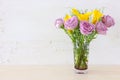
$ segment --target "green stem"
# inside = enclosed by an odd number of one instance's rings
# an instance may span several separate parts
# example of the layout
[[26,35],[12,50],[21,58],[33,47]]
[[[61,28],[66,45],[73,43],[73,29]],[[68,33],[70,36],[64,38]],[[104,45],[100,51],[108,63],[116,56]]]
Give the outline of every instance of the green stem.
[[77,42],[74,46],[74,50],[75,64],[75,68],[80,69],[87,69],[87,65],[88,59],[87,61],[88,51],[89,50],[88,47],[89,45],[86,43],[81,44],[83,45],[77,46]]
[[72,30],[72,32],[71,33],[67,32],[69,31],[67,30],[63,27],[62,29],[63,29],[68,36],[69,36],[73,43],[74,47],[73,50],[74,48],[74,55],[75,61],[74,59],[75,68],[77,69],[81,69],[82,70],[87,69],[88,57],[89,51],[88,47],[90,43],[95,37],[97,33],[95,31],[89,35],[87,35],[87,36],[82,34],[79,29],[79,27],[75,28],[77,29]]

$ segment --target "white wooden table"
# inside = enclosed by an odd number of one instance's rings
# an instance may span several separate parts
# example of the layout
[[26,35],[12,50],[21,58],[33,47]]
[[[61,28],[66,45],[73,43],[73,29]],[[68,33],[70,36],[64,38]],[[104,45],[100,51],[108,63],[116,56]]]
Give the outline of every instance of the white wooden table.
[[68,65],[21,65],[17,66],[19,65],[13,66],[1,65],[0,68],[0,80],[120,80],[120,65],[93,65],[91,66],[89,65],[88,73],[86,74],[75,74],[73,67],[74,66]]

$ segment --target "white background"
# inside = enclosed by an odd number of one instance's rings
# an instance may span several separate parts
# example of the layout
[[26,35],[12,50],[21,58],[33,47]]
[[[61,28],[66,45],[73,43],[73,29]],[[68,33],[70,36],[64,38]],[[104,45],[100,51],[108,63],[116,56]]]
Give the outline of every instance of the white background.
[[104,13],[107,14],[111,15],[115,20],[116,24],[114,27],[110,28],[106,35],[105,36],[99,35],[96,39],[92,41],[90,45],[89,64],[120,64],[120,9],[119,11],[120,5],[120,1],[118,0],[67,0],[0,0],[0,64],[42,64],[73,64],[73,54],[72,49],[73,47],[71,41],[68,37],[62,30],[55,28],[54,23],[55,19],[62,17],[67,13],[69,13],[70,9],[74,7],[81,10],[82,9],[96,9],[94,8],[103,9],[104,7]]

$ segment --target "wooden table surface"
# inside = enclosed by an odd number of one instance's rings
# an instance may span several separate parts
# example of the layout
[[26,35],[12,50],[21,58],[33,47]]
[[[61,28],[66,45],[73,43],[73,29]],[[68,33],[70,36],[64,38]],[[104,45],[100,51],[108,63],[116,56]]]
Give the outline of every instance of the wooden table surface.
[[69,65],[15,65],[17,66],[9,65],[10,66],[5,65],[1,65],[0,68],[0,80],[120,80],[120,65],[91,65],[91,66],[89,65],[88,73],[86,74],[76,74],[74,71],[74,70],[73,66]]

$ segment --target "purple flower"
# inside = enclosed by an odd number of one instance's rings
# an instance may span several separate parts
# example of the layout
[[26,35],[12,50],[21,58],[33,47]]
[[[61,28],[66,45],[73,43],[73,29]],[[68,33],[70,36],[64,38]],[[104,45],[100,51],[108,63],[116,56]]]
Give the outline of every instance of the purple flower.
[[56,27],[59,28],[64,25],[64,22],[62,18],[58,18],[60,19],[56,19],[55,24]]
[[107,15],[104,15],[102,18],[102,22],[108,27],[110,27],[114,25],[115,24],[114,20],[111,16]]
[[96,26],[96,30],[98,34],[100,34],[105,35],[107,30],[107,26],[101,21],[97,23]]
[[85,21],[81,21],[80,24],[80,32],[85,35],[91,34],[92,32],[95,28],[95,26],[94,25],[89,23],[90,22]]
[[73,17],[67,20],[64,24],[66,29],[72,30],[77,27],[78,23],[78,20],[76,16],[73,16]]

